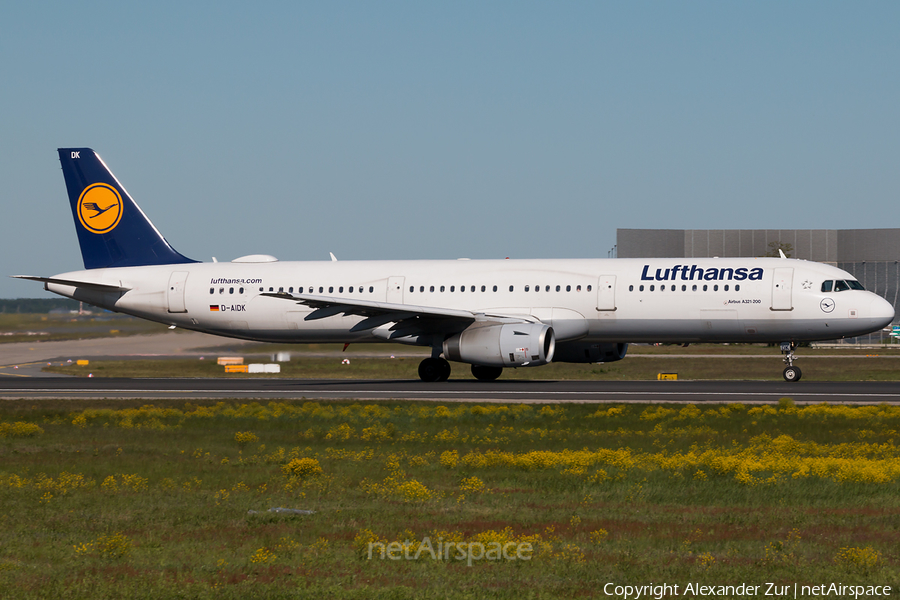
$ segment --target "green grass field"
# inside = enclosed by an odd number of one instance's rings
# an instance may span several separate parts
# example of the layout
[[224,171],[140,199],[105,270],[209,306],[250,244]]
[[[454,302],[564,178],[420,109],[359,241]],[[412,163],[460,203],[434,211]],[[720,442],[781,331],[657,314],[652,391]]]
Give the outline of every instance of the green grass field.
[[121,315],[106,313],[92,315],[62,314],[11,314],[0,314],[0,343],[56,341],[65,340],[108,337],[167,332],[167,327],[161,324]]
[[[785,398],[778,406],[442,405],[409,402],[355,403],[188,404],[168,401],[151,408],[132,401],[64,401],[6,402],[0,410],[0,589],[17,598],[551,598],[602,597],[605,584],[735,585],[767,583],[893,585],[900,583],[900,451],[896,445],[900,416],[899,407],[796,406]],[[477,545],[532,549],[521,556],[469,559]],[[468,556],[436,559],[422,550],[449,542],[467,547]],[[380,558],[380,544],[413,558]],[[316,511],[312,514],[271,514],[274,507]]]

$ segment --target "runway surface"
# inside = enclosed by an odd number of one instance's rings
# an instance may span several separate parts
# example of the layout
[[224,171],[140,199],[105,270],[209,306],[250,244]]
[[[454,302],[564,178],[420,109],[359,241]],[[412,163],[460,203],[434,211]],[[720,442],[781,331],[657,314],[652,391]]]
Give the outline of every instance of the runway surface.
[[481,382],[473,380],[452,380],[441,383],[426,383],[416,380],[323,380],[270,378],[262,379],[137,379],[115,378],[52,378],[31,377],[0,379],[0,400],[68,398],[95,399],[237,399],[241,400],[314,399],[352,399],[369,400],[402,399],[450,402],[607,402],[706,403],[713,402],[776,403],[781,397],[789,397],[797,403],[900,403],[900,384],[893,382],[800,382],[793,383],[748,381],[645,381],[623,382],[597,381],[509,381]]

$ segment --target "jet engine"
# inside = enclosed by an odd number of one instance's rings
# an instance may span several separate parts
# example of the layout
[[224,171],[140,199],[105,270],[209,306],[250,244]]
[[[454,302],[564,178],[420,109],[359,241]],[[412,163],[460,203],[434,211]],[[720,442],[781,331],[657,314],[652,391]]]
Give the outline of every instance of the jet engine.
[[445,359],[484,366],[501,367],[537,366],[546,364],[553,360],[556,343],[553,328],[539,323],[476,325],[444,341],[443,347]]
[[556,347],[556,351],[553,358],[554,362],[583,363],[614,362],[625,358],[628,347],[628,343],[601,343],[579,342],[559,342]]

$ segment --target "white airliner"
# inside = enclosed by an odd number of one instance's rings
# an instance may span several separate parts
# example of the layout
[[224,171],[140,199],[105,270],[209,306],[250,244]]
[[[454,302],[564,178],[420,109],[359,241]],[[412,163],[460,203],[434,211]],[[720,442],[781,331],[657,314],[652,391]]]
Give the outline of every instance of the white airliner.
[[228,263],[199,263],[176,252],[156,229],[95,152],[87,148],[65,148],[59,153],[86,270],[46,277],[16,276],[43,282],[46,290],[114,311],[188,329],[229,337],[271,342],[393,342],[430,347],[432,354],[419,365],[419,376],[426,381],[444,381],[450,376],[450,361],[469,363],[476,379],[495,380],[505,367],[541,366],[552,361],[579,363],[612,362],[625,357],[629,342],[781,342],[787,382],[801,379],[792,354],[798,342],[852,337],[880,330],[895,318],[892,304],[865,289],[847,272],[828,265],[784,258],[346,261],[282,262],[268,255],[243,256]]

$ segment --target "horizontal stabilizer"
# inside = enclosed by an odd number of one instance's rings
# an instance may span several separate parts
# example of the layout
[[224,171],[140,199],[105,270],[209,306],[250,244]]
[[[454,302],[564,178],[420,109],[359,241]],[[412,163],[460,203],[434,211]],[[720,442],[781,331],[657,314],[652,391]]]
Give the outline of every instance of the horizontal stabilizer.
[[43,277],[33,276],[16,275],[10,277],[21,279],[31,280],[46,283],[91,289],[104,292],[125,292],[130,290],[130,288],[103,283],[63,279]]

